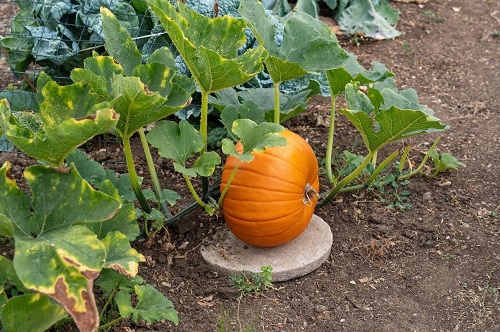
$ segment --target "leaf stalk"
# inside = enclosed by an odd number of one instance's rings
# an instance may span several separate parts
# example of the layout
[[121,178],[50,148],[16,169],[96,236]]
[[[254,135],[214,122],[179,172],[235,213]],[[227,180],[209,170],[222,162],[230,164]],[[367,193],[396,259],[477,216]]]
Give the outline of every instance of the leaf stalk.
[[340,191],[343,188],[349,183],[353,181],[356,177],[360,175],[362,172],[371,161],[373,157],[374,152],[372,151],[366,156],[361,164],[352,172],[347,176],[337,183],[337,185],[318,203],[316,208],[322,207],[329,203]]
[[123,144],[126,163],[129,175],[132,188],[140,204],[142,209],[147,213],[151,213],[151,208],[148,203],[140,187],[140,186],[133,159],[131,147],[130,143],[130,139],[128,137],[123,139]]
[[147,163],[149,171],[155,192],[161,209],[167,218],[173,217],[168,207],[166,202],[162,201],[162,192],[158,177],[155,166],[149,146],[145,135],[144,128],[140,128],[138,132],[139,132],[140,138]]

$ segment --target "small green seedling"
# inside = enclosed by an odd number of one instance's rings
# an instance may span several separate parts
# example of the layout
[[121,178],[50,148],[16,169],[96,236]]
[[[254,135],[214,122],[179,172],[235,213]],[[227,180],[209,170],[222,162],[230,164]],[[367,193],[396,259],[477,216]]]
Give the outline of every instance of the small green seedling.
[[272,266],[261,266],[261,272],[249,276],[244,273],[239,274],[241,275],[236,275],[231,278],[232,285],[240,291],[242,296],[253,293],[258,293],[263,291],[269,288],[273,288],[272,281]]

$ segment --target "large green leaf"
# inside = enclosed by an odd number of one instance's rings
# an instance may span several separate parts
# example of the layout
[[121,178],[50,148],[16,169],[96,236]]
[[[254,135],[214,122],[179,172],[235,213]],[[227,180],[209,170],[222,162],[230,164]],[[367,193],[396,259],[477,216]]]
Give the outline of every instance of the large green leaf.
[[294,11],[285,18],[282,40],[280,46],[276,41],[276,28],[273,22],[267,14],[261,3],[256,0],[241,1],[240,10],[241,15],[247,19],[259,42],[263,44],[269,55],[265,61],[266,67],[273,81],[279,83],[300,77],[310,72],[316,72],[341,67],[348,56],[341,48],[336,37],[326,25],[319,20],[301,11]]
[[[7,137],[18,149],[35,158],[56,166],[61,166],[66,156],[75,148],[94,136],[105,132],[114,127],[118,120],[117,114],[111,109],[105,105],[99,105],[102,107],[96,107],[84,100],[85,96],[93,100],[88,90],[81,85],[73,89],[67,88],[57,88],[52,84],[48,84],[44,89],[47,93],[38,113],[42,121],[40,131],[34,131],[30,128],[22,125],[14,119],[5,100],[0,100],[0,125],[5,132]],[[82,100],[80,93],[84,95]]]
[[16,248],[14,260],[14,266],[20,279],[26,287],[47,295],[55,299],[72,317],[81,331],[93,331],[99,326],[99,317],[93,294],[93,281],[97,278],[106,258],[106,247],[93,232],[82,226],[71,226],[71,227],[46,233],[36,238],[21,236],[15,236]]
[[39,235],[52,230],[68,227],[76,223],[85,223],[102,221],[109,219],[115,215],[121,207],[121,203],[113,197],[95,190],[84,180],[80,176],[74,168],[65,169],[61,172],[52,168],[34,164],[25,170],[24,175],[33,193],[32,208],[34,212],[29,221],[21,221],[15,224],[24,234],[35,234]]
[[42,332],[46,331],[54,324],[63,318],[67,316],[66,311],[60,306],[55,303],[47,296],[39,293],[33,293],[14,297],[8,300],[1,311],[1,326],[5,332],[23,331],[36,332]]
[[415,110],[400,109],[396,107],[392,107],[388,110],[382,111],[372,117],[361,110],[350,110],[344,109],[338,110],[343,114],[352,122],[361,134],[366,145],[370,152],[374,152],[384,145],[394,141],[425,133],[429,133],[441,131],[447,129],[438,119],[421,111]]
[[202,91],[209,93],[244,83],[257,74],[263,69],[262,60],[266,53],[262,46],[247,50],[239,56],[237,51],[245,45],[245,37],[244,31],[247,25],[243,19],[227,16],[211,18],[201,15],[192,10],[182,3],[178,2],[179,13],[169,1],[157,0],[149,0],[151,7],[157,15]]
[[198,174],[202,176],[208,176],[212,174],[216,165],[220,164],[221,160],[217,153],[213,152],[203,152],[190,168],[186,168],[187,161],[203,150],[204,145],[201,133],[197,130],[186,120],[183,120],[178,124],[171,121],[162,121],[146,135],[147,139],[151,145],[157,148],[160,155],[165,158],[172,159],[176,170],[181,173],[193,177]]
[[0,197],[0,234],[10,237],[13,237],[14,233],[14,225],[20,225],[25,224],[31,214],[30,209],[30,203],[29,199],[22,190],[18,187],[14,178],[10,174],[11,165],[10,162],[6,162],[0,170],[0,190],[2,194]]

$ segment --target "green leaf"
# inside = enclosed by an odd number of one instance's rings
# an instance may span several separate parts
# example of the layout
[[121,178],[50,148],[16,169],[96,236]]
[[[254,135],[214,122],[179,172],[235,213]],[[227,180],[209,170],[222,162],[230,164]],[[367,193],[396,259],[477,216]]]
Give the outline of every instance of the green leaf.
[[111,232],[102,240],[106,247],[106,261],[103,267],[113,269],[121,273],[130,277],[134,277],[138,272],[139,262],[144,262],[145,260],[144,256],[131,247],[129,241],[125,235],[119,232]]
[[138,275],[132,278],[119,273],[117,271],[110,269],[103,269],[99,277],[95,282],[95,285],[102,289],[107,297],[114,291],[117,290],[122,289],[130,293],[134,291],[134,287],[143,283],[144,282],[143,278]]
[[222,143],[222,149],[225,154],[231,155],[244,161],[249,162],[254,159],[252,154],[250,153],[254,151],[259,152],[263,152],[265,148],[269,147],[286,145],[286,139],[278,133],[285,129],[280,125],[264,122],[257,125],[256,123],[248,119],[240,119],[233,122],[232,132],[239,138],[244,150],[238,153],[233,143],[228,139],[224,139]]
[[104,169],[101,164],[89,158],[86,153],[79,149],[74,149],[68,156],[66,159],[66,163],[69,165],[74,164],[80,175],[84,179],[93,185],[93,186],[98,188],[107,177]]
[[126,204],[123,204],[119,212],[110,219],[105,221],[85,224],[90,229],[101,239],[111,232],[118,231],[126,236],[129,241],[132,241],[136,239],[140,232],[139,226],[137,220],[134,204],[130,203]]
[[174,167],[176,171],[182,174],[185,174],[191,177],[195,177],[198,175],[206,177],[212,175],[215,170],[215,167],[221,163],[221,159],[219,155],[213,151],[208,152],[203,152],[199,158],[193,163],[192,167],[188,168],[174,162]]
[[132,318],[135,322],[139,322],[141,320],[145,320],[149,323],[166,319],[172,322],[176,325],[178,325],[178,316],[176,311],[173,307],[172,302],[150,285],[146,284],[147,285],[141,285],[135,286],[135,291],[138,301],[135,307],[132,311]]
[[360,90],[358,84],[348,83],[345,87],[345,99],[348,105],[351,110],[357,110],[362,111],[368,115],[369,115],[373,112],[374,108],[370,99],[367,95]]
[[147,59],[147,63],[159,63],[164,64],[170,68],[175,69],[176,65],[174,57],[171,52],[168,48],[164,46],[154,51],[151,56]]
[[66,311],[60,306],[52,302],[49,297],[39,293],[34,293],[13,297],[6,302],[1,313],[1,325],[4,331],[19,331],[44,332],[60,320],[67,316]]
[[247,101],[243,104],[242,104],[237,108],[232,105],[225,106],[224,110],[220,116],[220,120],[225,127],[229,135],[233,140],[233,141],[237,141],[238,139],[231,131],[234,121],[241,119],[249,119],[253,121],[258,124],[265,121],[265,114],[268,110],[263,110],[257,105],[252,101]]
[[424,105],[419,104],[418,98],[416,93],[414,89],[409,89],[403,90],[398,92],[391,89],[384,88],[380,92],[383,98],[383,102],[380,106],[380,108],[385,110],[389,109],[394,106],[403,109],[408,109],[419,110],[429,115],[433,115],[433,111]]
[[262,46],[247,50],[242,54],[238,56],[238,50],[244,46],[246,22],[242,19],[228,16],[218,17],[212,19],[201,15],[192,10],[182,3],[178,2],[179,13],[169,1],[157,0],[149,0],[150,5],[158,17],[186,64],[201,90],[207,93],[213,92],[244,83],[257,74],[263,69],[262,58],[266,56]]
[[123,27],[112,12],[108,9],[104,7],[100,8],[103,32],[106,40],[105,45],[106,51],[122,65],[125,75],[130,76],[135,68],[142,63],[142,56],[137,47],[134,41],[127,30]]
[[249,23],[260,44],[263,44],[269,55],[265,61],[266,67],[274,83],[279,83],[300,77],[310,72],[317,72],[340,67],[347,58],[347,54],[340,46],[336,37],[326,25],[319,20],[301,11],[294,11],[285,18],[282,44],[278,46],[275,40],[276,28],[266,13],[264,7],[256,0],[241,1],[239,12]]
[[[0,296],[5,290],[4,288],[6,281],[10,281],[11,284],[19,291],[25,293],[29,292],[24,286],[18,277],[16,272],[12,261],[5,257],[0,255]],[[12,291],[11,294],[12,296]],[[1,309],[1,304],[0,307]],[[0,316],[1,318],[1,313]]]
[[[106,174],[108,179],[112,182],[113,186],[117,189],[119,194],[125,202],[133,202],[137,199],[132,189],[132,187],[129,174],[128,173],[117,175],[115,171],[111,170],[106,170]],[[138,177],[139,185],[142,181],[142,178]]]
[[373,63],[373,71],[366,71],[363,66],[359,63],[353,54],[347,52],[348,58],[344,63],[342,67],[328,70],[326,72],[330,89],[330,93],[336,96],[340,95],[345,89],[347,84],[355,81],[362,85],[369,83],[386,80],[388,77],[392,77],[394,75],[384,65],[376,62]]
[[30,220],[16,223],[17,227],[25,234],[33,233],[39,235],[52,230],[68,227],[76,223],[86,223],[107,220],[114,216],[121,207],[121,203],[113,197],[95,190],[85,181],[73,167],[62,172],[51,168],[34,164],[25,170],[24,175],[33,193],[32,208],[34,212]]
[[178,193],[172,190],[167,189],[163,189],[161,193],[161,197],[162,201],[166,202],[171,205],[175,205],[178,200],[182,198]]
[[436,150],[432,150],[428,152],[432,159],[435,165],[435,169],[434,174],[437,174],[445,171],[451,169],[457,170],[460,166],[464,167],[465,165],[453,156],[447,153],[443,153],[441,154],[436,151]]
[[175,110],[170,110],[167,112],[157,112],[167,99],[158,93],[150,92],[143,82],[141,82],[139,77],[125,77],[120,75],[116,75],[113,80],[111,89],[116,97],[111,103],[115,111],[121,115],[116,127],[123,139],[128,139],[139,129],[150,123],[175,112]]
[[421,111],[400,109],[392,106],[389,110],[381,111],[373,117],[371,117],[361,110],[352,110],[342,109],[338,111],[343,114],[351,121],[361,134],[365,144],[370,152],[375,152],[381,147],[393,141],[398,140],[425,133],[431,133],[446,130],[448,126],[442,125],[438,119]]
[[361,32],[374,39],[387,39],[394,38],[402,34],[390,25],[396,24],[398,14],[387,2],[386,0],[382,0],[375,6],[373,0],[368,0],[366,1],[349,1],[349,6],[343,10],[339,10],[339,15],[335,18],[342,30],[349,34],[354,34],[358,32]]
[[75,148],[94,136],[105,132],[114,127],[118,120],[115,112],[111,109],[106,107],[91,111],[88,110],[94,106],[88,101],[93,99],[89,94],[88,90],[81,85],[56,88],[54,84],[48,83],[44,89],[45,95],[45,100],[40,106],[41,130],[35,132],[31,129],[21,125],[13,119],[9,108],[4,99],[0,103],[0,125],[6,133],[7,138],[20,150],[33,157],[55,166],[61,166],[66,156]]
[[13,237],[14,233],[14,225],[20,225],[25,224],[31,214],[29,197],[18,187],[14,178],[10,174],[11,165],[10,162],[6,162],[0,169],[0,190],[2,194],[0,197],[0,234],[9,237]]
[[171,121],[163,121],[159,123],[146,135],[147,139],[151,145],[157,148],[160,155],[165,158],[171,159],[176,163],[182,166],[185,166],[187,160],[195,155],[203,149],[204,145],[201,133],[194,128],[187,120],[181,120],[178,124]]
[[[237,119],[250,119],[257,123],[263,122],[265,120],[272,122],[274,110],[274,92],[272,88],[254,88],[237,92],[233,89],[227,89],[219,91],[210,100],[212,105],[221,111],[221,121],[224,125],[232,138],[236,140],[231,133],[232,123]],[[310,88],[305,89],[292,94],[279,93],[281,120],[284,121],[301,113],[307,109],[307,102],[313,94],[313,85],[311,84]]]
[[221,161],[219,156],[214,152],[203,152],[190,168],[185,167],[187,160],[203,150],[204,145],[201,133],[197,130],[186,120],[181,120],[179,124],[171,121],[162,121],[146,135],[147,139],[151,145],[157,148],[160,155],[165,158],[172,159],[174,163],[175,170],[190,177],[194,177],[198,174],[202,176],[208,176],[212,174],[216,167]]
[[118,75],[123,73],[123,68],[118,64],[115,61],[111,56],[99,56],[96,52],[93,57],[86,58],[84,61],[84,68],[77,68],[71,71],[70,78],[76,83],[80,82],[90,84],[92,91],[100,96],[106,96],[111,86],[111,81],[114,74]]
[[294,10],[301,11],[317,19],[318,17],[319,6],[316,0],[298,0],[294,8]]
[[123,290],[118,291],[115,296],[115,301],[118,307],[119,312],[122,317],[126,319],[127,319],[131,316],[134,309],[131,298],[131,292],[127,290]]
[[97,277],[105,261],[106,253],[106,248],[102,242],[97,239],[96,235],[83,226],[73,226],[71,227],[46,233],[42,236],[35,238],[20,236],[16,236],[16,250],[13,262],[16,271],[20,279],[26,287],[47,295],[55,299],[72,317],[81,331],[90,331],[96,329],[99,324],[99,314],[93,296],[93,282]]

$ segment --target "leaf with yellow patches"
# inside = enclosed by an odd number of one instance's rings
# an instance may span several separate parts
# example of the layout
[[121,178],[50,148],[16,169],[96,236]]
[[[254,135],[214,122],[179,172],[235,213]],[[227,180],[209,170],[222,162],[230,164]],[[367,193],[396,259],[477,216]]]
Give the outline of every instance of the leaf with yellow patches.
[[46,162],[54,166],[61,166],[67,155],[75,148],[96,135],[104,133],[115,126],[119,117],[107,104],[92,104],[96,101],[92,96],[87,88],[81,84],[77,86],[59,87],[53,81],[44,86],[45,99],[40,106],[40,130],[34,131],[29,127],[21,124],[14,120],[6,100],[0,101],[0,125],[3,129],[7,138],[19,149],[32,157]]
[[106,257],[106,261],[104,265],[105,268],[110,268],[130,277],[134,277],[138,272],[139,262],[144,262],[145,260],[144,256],[131,247],[130,244],[125,235],[119,232],[111,232],[101,241],[105,244],[107,253]]
[[99,317],[92,288],[94,280],[98,277],[105,261],[106,253],[106,247],[93,232],[83,226],[73,226],[65,229],[49,232],[37,238],[22,236],[16,236],[16,250],[13,262],[19,278],[27,288],[43,293],[56,300],[72,317],[81,331],[94,331],[99,325]]

